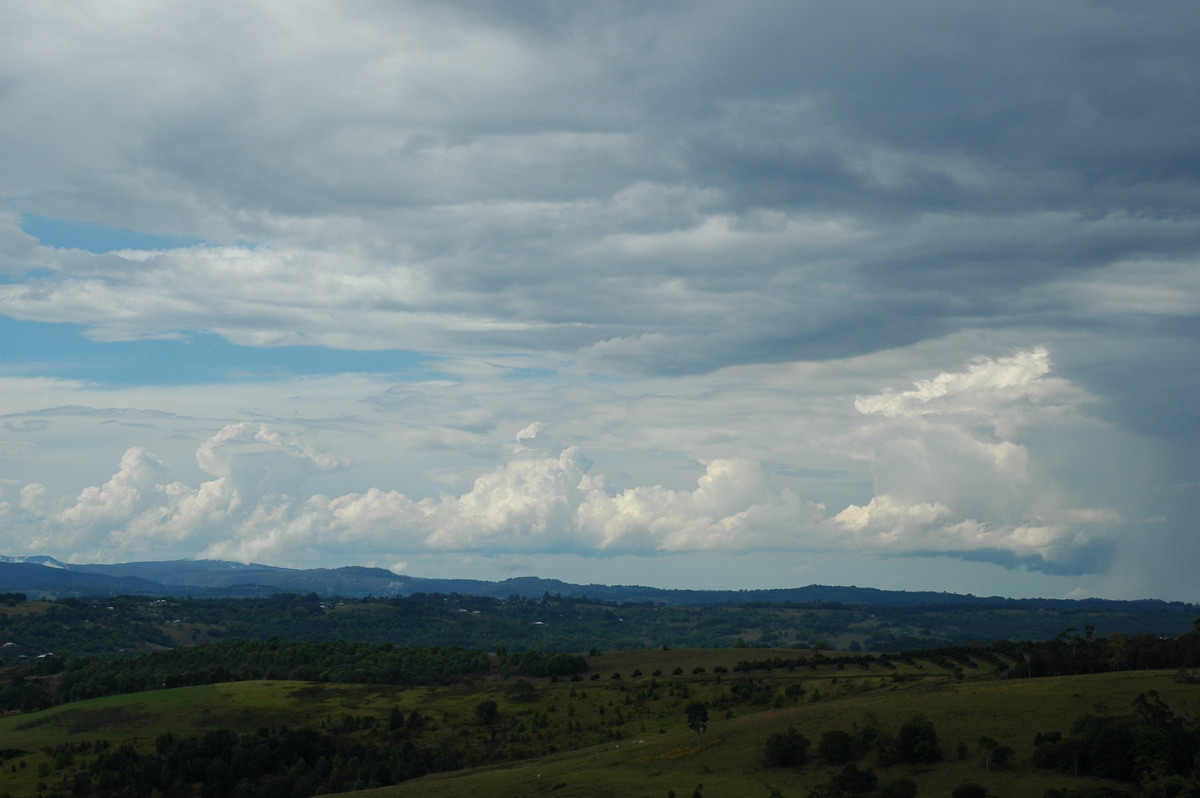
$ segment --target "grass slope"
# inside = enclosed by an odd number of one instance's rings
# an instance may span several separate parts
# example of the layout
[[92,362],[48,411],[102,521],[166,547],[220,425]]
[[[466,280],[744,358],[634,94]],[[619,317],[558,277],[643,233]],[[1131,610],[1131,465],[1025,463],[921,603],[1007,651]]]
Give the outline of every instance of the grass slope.
[[[949,796],[954,787],[969,780],[986,785],[992,794],[1006,798],[1042,795],[1047,788],[1092,785],[1131,789],[1126,785],[1032,769],[1027,764],[1038,731],[1067,730],[1076,716],[1102,708],[1123,714],[1136,696],[1154,688],[1170,706],[1193,716],[1200,701],[1200,687],[1177,684],[1167,671],[1132,674],[1107,674],[1014,681],[926,683],[903,688],[868,691],[711,722],[706,742],[698,746],[694,735],[677,725],[665,734],[595,746],[523,762],[434,775],[389,787],[355,793],[362,798],[446,797],[485,795],[501,798],[547,794],[565,798],[614,795],[664,798],[673,790],[677,796],[690,796],[698,784],[704,796],[768,796],[776,790],[789,798],[806,795],[810,788],[830,780],[838,768],[823,765],[814,750],[822,732],[833,729],[851,731],[873,721],[894,732],[904,720],[918,713],[935,723],[947,760],[935,765],[874,766],[881,783],[904,776],[916,781],[921,796]],[[766,738],[791,726],[798,728],[813,742],[809,764],[795,770],[763,768],[761,757]],[[1014,768],[986,772],[976,745],[983,734],[1015,748]],[[964,760],[957,759],[958,742],[966,743],[969,753]]]
[[[457,746],[469,762],[496,762],[353,794],[357,796],[657,796],[690,796],[699,784],[703,795],[769,796],[774,790],[793,798],[830,779],[836,769],[823,764],[815,752],[822,733],[833,728],[853,732],[871,723],[894,733],[905,720],[918,712],[935,723],[947,761],[933,766],[874,766],[882,783],[903,776],[917,781],[922,796],[948,796],[955,785],[970,780],[987,785],[997,797],[1040,796],[1047,787],[1081,786],[1091,781],[1028,768],[1033,736],[1040,731],[1067,731],[1076,716],[1102,708],[1124,715],[1137,695],[1153,689],[1181,715],[1196,716],[1200,687],[1175,683],[1172,672],[1142,672],[1021,680],[995,680],[986,666],[967,668],[963,679],[927,660],[891,671],[880,666],[732,672],[738,661],[777,655],[793,659],[799,652],[750,649],[616,651],[589,658],[592,676],[581,682],[534,680],[536,700],[518,701],[497,669],[489,679],[442,688],[409,688],[282,681],[232,683],[164,690],[84,701],[41,712],[0,717],[0,748],[25,752],[0,761],[0,791],[26,797],[66,788],[73,772],[86,765],[91,753],[68,757],[49,749],[66,743],[127,742],[147,749],[160,734],[187,736],[225,728],[248,734],[265,725],[307,726],[387,741],[386,718],[393,707],[429,718],[421,744]],[[791,725],[811,740],[810,764],[795,770],[763,768],[764,740]],[[976,744],[983,734],[1015,749],[1013,769],[985,772]],[[685,707],[695,700],[709,704],[710,726],[702,743],[686,726]],[[475,708],[489,699],[496,702],[500,716],[491,726],[480,721]],[[755,679],[755,698],[740,699],[733,686],[747,675]],[[344,721],[355,715],[379,720],[372,729],[351,729]],[[961,761],[956,752],[962,742],[969,753]]]

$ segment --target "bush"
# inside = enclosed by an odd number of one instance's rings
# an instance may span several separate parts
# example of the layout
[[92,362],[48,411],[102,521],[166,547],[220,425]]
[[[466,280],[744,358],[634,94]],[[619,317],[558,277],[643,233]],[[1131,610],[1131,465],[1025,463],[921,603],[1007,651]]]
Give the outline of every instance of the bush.
[[494,701],[488,700],[479,703],[476,707],[475,713],[478,721],[486,725],[494,723],[499,717],[498,704]]
[[807,794],[807,798],[844,798],[847,794],[844,790],[831,783],[824,783],[811,788]]
[[833,778],[833,784],[848,793],[859,793],[872,791],[877,787],[878,779],[873,769],[869,767],[864,770],[859,770],[854,764],[848,764]]
[[845,764],[855,759],[856,747],[853,738],[847,732],[839,730],[830,730],[823,734],[818,745],[818,753],[828,764],[839,765]]
[[982,785],[975,783],[964,783],[954,788],[951,794],[951,798],[987,798],[987,789]]
[[878,798],[916,798],[917,794],[917,785],[913,780],[906,778],[901,778],[885,783],[881,788],[878,794]]
[[897,736],[897,755],[901,761],[911,763],[933,763],[942,760],[942,753],[934,725],[922,716],[916,714],[902,725]]
[[529,681],[522,679],[518,679],[514,684],[509,687],[508,694],[512,700],[523,702],[535,701],[538,695],[535,687]]
[[794,727],[790,727],[784,732],[767,737],[763,751],[764,761],[767,767],[794,767],[804,764],[807,760],[810,741]]

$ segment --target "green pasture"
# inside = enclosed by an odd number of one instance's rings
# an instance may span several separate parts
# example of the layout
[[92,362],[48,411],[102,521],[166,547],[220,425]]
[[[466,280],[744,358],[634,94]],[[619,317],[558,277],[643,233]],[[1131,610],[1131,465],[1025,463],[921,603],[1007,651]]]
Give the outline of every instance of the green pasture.
[[[148,746],[162,733],[188,737],[224,727],[245,734],[266,726],[306,726],[336,731],[354,717],[370,717],[376,725],[349,732],[386,740],[386,719],[393,708],[429,719],[420,739],[431,745],[454,744],[476,762],[500,755],[504,761],[353,794],[367,796],[658,796],[690,797],[698,784],[704,796],[805,796],[810,787],[828,780],[833,772],[815,756],[820,734],[833,728],[853,732],[871,723],[893,733],[911,716],[919,713],[935,723],[947,761],[936,765],[875,767],[881,783],[904,776],[917,781],[922,796],[947,796],[956,784],[969,780],[987,784],[998,798],[1041,795],[1048,786],[1080,786],[1087,781],[1027,767],[1037,731],[1068,731],[1073,720],[1085,712],[1128,713],[1133,698],[1153,688],[1179,715],[1197,715],[1200,687],[1176,683],[1171,672],[1141,672],[1020,680],[996,679],[987,666],[964,668],[961,675],[926,661],[893,669],[852,665],[732,672],[738,661],[803,657],[802,651],[726,648],[607,652],[587,658],[591,669],[580,681],[529,679],[536,691],[532,698],[513,692],[519,677],[500,679],[498,662],[490,677],[436,689],[285,681],[238,682],[163,690],[83,701],[44,711],[0,717],[0,748],[25,752],[0,761],[0,793],[35,796],[39,782],[53,790],[88,760],[86,751],[67,763],[53,748],[65,744],[102,741]],[[761,754],[767,737],[794,726],[812,741],[809,764],[798,770],[764,769]],[[985,734],[1015,749],[1015,768],[989,773],[983,767],[976,743]],[[702,740],[686,727],[686,706],[696,700],[709,706],[709,727]],[[732,685],[747,677],[754,679],[761,701],[731,701]],[[495,701],[499,715],[491,724],[482,721],[477,707],[484,701]]]
[[[1134,697],[1153,688],[1177,713],[1194,716],[1200,703],[1200,687],[1175,683],[1170,672],[1149,672],[1020,680],[925,683],[832,698],[712,721],[703,745],[679,721],[663,734],[601,744],[526,761],[431,776],[355,795],[388,798],[489,795],[499,798],[546,794],[568,798],[609,795],[666,797],[670,792],[689,797],[698,784],[704,796],[768,796],[777,789],[784,797],[804,796],[812,786],[829,781],[836,769],[822,765],[814,750],[822,732],[832,729],[852,730],[873,722],[893,732],[915,713],[934,722],[947,760],[936,765],[875,767],[881,783],[904,776],[917,782],[921,796],[948,796],[953,788],[966,780],[984,784],[999,798],[1039,797],[1047,788],[1117,784],[1034,769],[1027,764],[1036,732],[1058,730],[1066,733],[1074,719],[1087,712],[1127,712]],[[760,756],[767,737],[791,726],[800,730],[814,743],[809,764],[797,770],[764,769]],[[986,771],[976,742],[985,734],[1015,748],[1014,768]],[[967,757],[958,759],[959,742],[966,744]]]

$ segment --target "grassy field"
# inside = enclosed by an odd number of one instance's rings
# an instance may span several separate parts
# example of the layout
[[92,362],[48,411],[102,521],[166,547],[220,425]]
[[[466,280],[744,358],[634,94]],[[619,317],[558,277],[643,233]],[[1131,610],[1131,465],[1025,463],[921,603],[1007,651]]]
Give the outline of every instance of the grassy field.
[[[588,658],[591,669],[582,681],[529,680],[537,690],[533,701],[513,695],[514,679],[490,678],[443,688],[416,688],[281,681],[242,682],[164,690],[78,702],[41,712],[0,717],[0,748],[25,752],[0,762],[0,793],[29,797],[62,788],[74,771],[87,765],[89,753],[67,758],[48,749],[67,743],[109,742],[148,748],[159,735],[189,736],[224,727],[248,734],[266,725],[350,730],[346,718],[371,717],[374,725],[344,732],[387,742],[384,722],[393,708],[429,719],[421,739],[432,745],[453,745],[466,752],[466,761],[489,763],[354,794],[360,796],[657,796],[692,796],[698,785],[703,796],[805,796],[812,786],[829,780],[835,771],[816,756],[817,741],[826,730],[855,731],[871,724],[893,733],[915,713],[934,722],[947,760],[936,765],[875,767],[881,783],[904,776],[917,782],[922,796],[947,796],[958,783],[977,780],[1001,798],[1042,795],[1047,787],[1081,786],[1089,781],[1028,767],[1033,738],[1038,731],[1069,731],[1072,720],[1086,712],[1128,713],[1133,698],[1153,688],[1180,716],[1195,717],[1200,706],[1200,687],[1176,683],[1171,672],[1142,672],[1021,680],[995,679],[987,667],[965,668],[962,677],[927,660],[890,669],[849,665],[733,673],[736,663],[775,655],[794,659],[800,652],[732,649],[610,652]],[[761,755],[766,738],[790,727],[798,728],[813,744],[809,764],[796,770],[764,768]],[[1016,750],[1012,769],[986,772],[976,743],[985,734]],[[685,708],[696,700],[709,706],[709,727],[702,740],[687,728]],[[499,717],[491,724],[482,723],[476,709],[484,701],[496,701]],[[734,688],[749,675],[756,685],[749,701]]]
[[[1099,707],[1123,713],[1137,695],[1153,688],[1176,710],[1192,716],[1200,703],[1200,687],[1175,684],[1170,673],[1156,672],[988,682],[931,682],[899,688],[868,691],[713,721],[703,745],[680,722],[661,734],[598,745],[523,762],[434,775],[390,787],[356,793],[360,796],[387,797],[488,795],[500,798],[545,794],[563,797],[620,795],[665,798],[672,790],[678,796],[690,796],[699,784],[704,796],[803,796],[815,785],[829,781],[837,768],[826,767],[814,756],[807,765],[794,771],[763,768],[762,751],[766,737],[794,725],[816,744],[824,730],[853,730],[869,722],[893,731],[911,715],[919,713],[934,722],[948,760],[937,765],[876,767],[881,783],[903,776],[915,780],[921,796],[949,796],[952,789],[966,780],[985,784],[996,797],[1040,796],[1048,788],[1114,783],[1073,777],[1027,767],[1034,735],[1040,731],[1067,731],[1073,718]],[[985,734],[1015,748],[1015,767],[986,772],[977,748],[978,738]],[[960,742],[967,745],[968,757],[959,761],[956,751]]]

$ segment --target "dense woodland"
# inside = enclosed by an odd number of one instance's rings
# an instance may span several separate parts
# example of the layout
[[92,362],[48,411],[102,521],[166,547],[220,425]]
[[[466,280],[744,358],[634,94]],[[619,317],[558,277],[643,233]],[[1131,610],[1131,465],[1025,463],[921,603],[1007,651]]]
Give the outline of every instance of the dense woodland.
[[742,644],[758,647],[809,649],[815,647],[894,653],[909,650],[1013,640],[1049,640],[1065,629],[1091,629],[1098,639],[1117,633],[1132,637],[1181,635],[1190,629],[1198,607],[1161,602],[1112,602],[1019,606],[982,604],[878,607],[835,603],[706,605],[689,607],[615,603],[556,596],[499,599],[455,594],[418,594],[408,597],[348,599],[322,598],[311,592],[252,599],[153,599],[137,596],[35,601],[14,593],[0,599],[0,663],[50,653],[60,657],[125,656],[228,639],[312,641],[346,640],[417,647],[457,646],[490,650],[501,644],[511,651],[581,652],[596,647],[613,650],[666,646],[714,648]]

